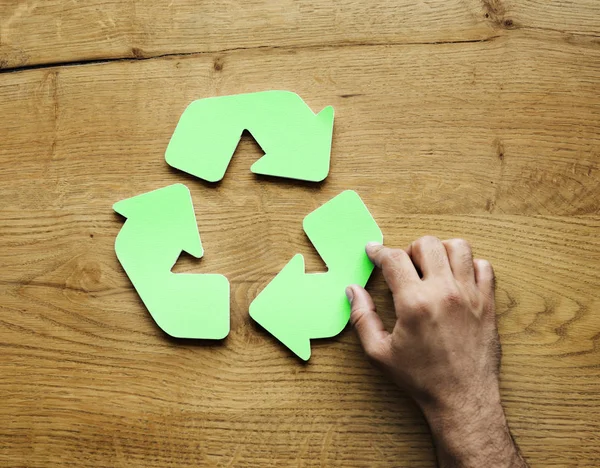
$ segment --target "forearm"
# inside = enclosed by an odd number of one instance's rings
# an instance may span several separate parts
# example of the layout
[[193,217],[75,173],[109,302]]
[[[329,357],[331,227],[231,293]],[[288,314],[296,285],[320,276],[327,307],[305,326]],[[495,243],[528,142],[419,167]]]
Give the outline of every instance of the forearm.
[[457,467],[464,468],[476,467],[511,468],[527,468],[527,464],[521,456],[517,447],[510,433],[504,412],[500,402],[499,394],[485,399],[479,398],[475,401],[467,399],[454,405],[423,405],[423,411],[430,427],[438,459],[438,463],[441,468]]

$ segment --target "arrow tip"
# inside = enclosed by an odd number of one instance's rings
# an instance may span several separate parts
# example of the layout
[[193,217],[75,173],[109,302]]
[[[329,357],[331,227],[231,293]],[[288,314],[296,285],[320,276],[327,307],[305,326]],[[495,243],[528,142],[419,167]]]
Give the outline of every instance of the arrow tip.
[[131,199],[126,199],[117,202],[113,204],[113,210],[120,215],[126,218],[130,218],[130,215],[127,208],[129,204],[127,202]]
[[149,233],[160,233],[161,239],[177,239],[181,244],[182,249],[197,258],[203,257],[203,250],[199,235],[193,206],[190,191],[185,185],[179,183],[116,202],[113,206],[114,211],[128,219],[136,220],[147,228]]
[[293,307],[293,301],[291,297],[298,286],[298,279],[305,274],[304,257],[300,254],[296,254],[288,263],[254,300],[250,305],[249,313],[252,318],[299,357],[305,361],[309,359],[311,354],[310,341],[302,326],[302,318]]
[[325,126],[332,131],[333,127],[334,115],[334,109],[332,105],[325,107],[322,111],[317,114],[317,119]]
[[311,354],[310,339],[305,339],[303,340],[299,340],[295,343],[292,346],[288,345],[293,352],[304,361],[309,361]]
[[310,118],[295,129],[295,139],[291,146],[269,151],[251,166],[251,171],[256,174],[283,177],[314,182],[322,182],[329,174],[334,115],[334,110],[332,106],[328,106],[316,115],[311,112]]

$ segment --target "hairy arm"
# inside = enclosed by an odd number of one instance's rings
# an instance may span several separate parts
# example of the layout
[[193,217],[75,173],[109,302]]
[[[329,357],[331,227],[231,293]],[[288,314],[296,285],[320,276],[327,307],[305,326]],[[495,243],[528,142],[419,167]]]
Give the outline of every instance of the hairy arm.
[[473,259],[470,246],[466,241],[455,239],[444,241],[428,236],[415,241],[406,249],[391,249],[378,244],[367,245],[367,253],[375,265],[381,269],[393,296],[397,321],[391,333],[385,329],[369,294],[358,285],[348,286],[347,293],[352,305],[351,320],[368,357],[383,369],[394,382],[409,393],[421,409],[430,427],[440,467],[527,467],[510,433],[501,403],[498,382],[501,353],[495,317],[494,274],[489,261]]

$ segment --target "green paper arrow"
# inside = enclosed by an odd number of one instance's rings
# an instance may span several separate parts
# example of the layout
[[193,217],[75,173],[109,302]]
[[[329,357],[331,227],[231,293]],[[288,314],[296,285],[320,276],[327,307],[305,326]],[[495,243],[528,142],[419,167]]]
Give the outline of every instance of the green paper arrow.
[[190,193],[187,187],[181,184],[176,184],[117,202],[112,208],[127,219],[115,242],[115,249],[117,257],[154,320],[167,334],[179,338],[222,339],[229,333],[229,283],[226,277],[216,274],[174,274],[171,270],[183,250],[198,258],[202,257],[203,253]]
[[168,145],[165,156],[167,163],[171,166],[210,182],[215,182],[222,179],[238,144],[244,130],[249,130],[266,154],[252,165],[251,171],[258,174],[321,182],[327,175],[329,168],[334,112],[333,107],[329,106],[316,115],[311,110],[297,94],[287,91],[266,91],[254,93],[208,98],[194,101],[184,111]]
[[328,267],[327,273],[306,274],[303,255],[297,254],[250,304],[250,316],[303,360],[308,360],[311,354],[310,339],[331,337],[341,333],[350,318],[350,306],[345,295],[345,288],[351,284],[365,285],[374,268],[365,252],[365,245],[370,241],[383,242],[381,230],[356,192],[346,190],[304,218],[303,229]]

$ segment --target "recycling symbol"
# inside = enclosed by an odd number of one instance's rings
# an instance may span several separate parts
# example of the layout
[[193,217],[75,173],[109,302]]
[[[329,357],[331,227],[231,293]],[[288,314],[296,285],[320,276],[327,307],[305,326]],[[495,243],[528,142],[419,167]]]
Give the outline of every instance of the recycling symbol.
[[[223,339],[230,331],[230,285],[225,275],[175,273],[171,271],[183,250],[196,258],[202,258],[203,250],[190,191],[184,184],[175,184],[114,203],[113,210],[127,218],[115,241],[115,251],[119,261],[155,322],[166,333],[176,338]],[[249,131],[265,153],[251,168],[253,173],[316,182],[323,180],[329,172],[334,112],[330,105],[316,115],[297,94],[287,91],[267,91],[255,93],[207,98],[194,101],[184,110],[164,154],[168,164],[204,180],[215,182],[223,178],[244,130]],[[326,273],[306,274],[303,255],[296,254],[250,304],[249,315],[301,359],[308,360],[311,354],[310,339],[334,337],[345,328],[350,316],[350,306],[344,290],[350,284],[365,285],[374,268],[363,249],[369,241],[383,242],[382,233],[358,194],[347,189],[304,217],[303,229],[327,267]]]

